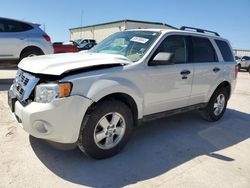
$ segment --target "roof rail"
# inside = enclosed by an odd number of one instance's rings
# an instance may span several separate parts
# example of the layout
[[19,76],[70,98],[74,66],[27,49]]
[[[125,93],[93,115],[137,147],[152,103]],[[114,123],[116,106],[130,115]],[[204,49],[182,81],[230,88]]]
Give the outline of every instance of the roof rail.
[[203,33],[211,33],[215,35],[216,36],[221,36],[216,32],[207,30],[198,28],[191,27],[185,26],[183,26],[179,29],[182,30],[195,30],[196,32]]

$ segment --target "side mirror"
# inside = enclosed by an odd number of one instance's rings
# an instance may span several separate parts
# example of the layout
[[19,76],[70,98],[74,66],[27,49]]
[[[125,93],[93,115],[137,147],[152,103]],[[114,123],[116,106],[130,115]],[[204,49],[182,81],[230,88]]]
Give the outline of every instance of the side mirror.
[[163,52],[159,52],[153,59],[153,60],[149,62],[149,66],[165,65],[167,65],[174,64],[173,57],[174,59],[174,55],[173,53]]

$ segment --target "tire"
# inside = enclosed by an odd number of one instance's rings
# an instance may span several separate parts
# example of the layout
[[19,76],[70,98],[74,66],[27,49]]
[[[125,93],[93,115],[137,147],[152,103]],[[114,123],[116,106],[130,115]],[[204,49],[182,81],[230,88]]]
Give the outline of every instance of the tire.
[[20,61],[25,58],[28,57],[36,56],[40,55],[44,55],[44,54],[41,50],[35,49],[30,49],[32,50],[27,50],[23,52],[22,53],[20,56]]
[[101,102],[97,104],[93,110],[87,115],[85,117],[82,124],[78,141],[78,147],[88,156],[97,159],[102,159],[114,156],[122,150],[128,141],[132,133],[133,127],[133,117],[131,111],[127,105],[120,101],[112,99]]
[[250,64],[248,68],[247,67],[247,72],[249,72],[250,74]]
[[[218,121],[223,115],[226,109],[228,98],[228,93],[226,88],[220,88],[215,91],[207,105],[201,112],[204,119],[208,121],[213,122]],[[224,103],[223,101],[224,99]],[[218,101],[219,100],[221,101]]]

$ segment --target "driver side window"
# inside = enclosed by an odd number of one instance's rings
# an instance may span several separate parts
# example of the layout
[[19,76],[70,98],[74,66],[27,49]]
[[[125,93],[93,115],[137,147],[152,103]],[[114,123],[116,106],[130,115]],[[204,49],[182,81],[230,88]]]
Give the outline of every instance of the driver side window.
[[187,44],[187,40],[185,36],[177,35],[173,35],[165,38],[156,51],[153,56],[153,57],[160,52],[165,52],[172,53],[174,57],[173,59],[175,64],[185,63],[188,61]]

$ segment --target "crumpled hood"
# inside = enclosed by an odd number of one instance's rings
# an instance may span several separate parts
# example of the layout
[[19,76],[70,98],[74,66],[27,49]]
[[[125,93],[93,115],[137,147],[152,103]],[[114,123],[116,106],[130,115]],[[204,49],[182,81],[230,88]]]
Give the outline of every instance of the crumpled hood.
[[40,74],[54,75],[58,75],[58,76],[66,72],[79,69],[101,65],[114,65],[119,64],[123,65],[132,63],[130,60],[123,56],[119,55],[108,54],[92,53],[65,53],[63,54],[56,54],[40,56],[30,57],[24,59],[19,63],[18,67],[23,70],[33,73]]

